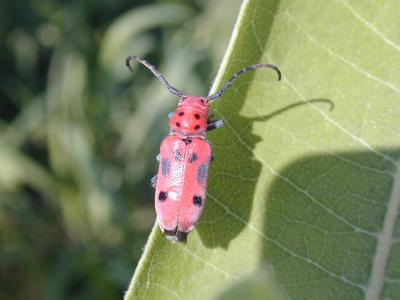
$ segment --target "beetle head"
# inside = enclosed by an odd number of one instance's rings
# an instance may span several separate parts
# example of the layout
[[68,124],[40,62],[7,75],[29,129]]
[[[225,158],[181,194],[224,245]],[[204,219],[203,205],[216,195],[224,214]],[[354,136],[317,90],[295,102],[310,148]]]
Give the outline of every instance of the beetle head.
[[188,134],[201,134],[207,130],[207,121],[209,110],[209,101],[203,97],[189,96],[183,96],[180,100],[177,108],[173,116],[169,122],[171,129],[177,132]]

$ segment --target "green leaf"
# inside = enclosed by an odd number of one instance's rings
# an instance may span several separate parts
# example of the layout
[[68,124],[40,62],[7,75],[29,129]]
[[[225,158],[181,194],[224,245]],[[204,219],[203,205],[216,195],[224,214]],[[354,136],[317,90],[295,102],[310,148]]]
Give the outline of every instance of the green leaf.
[[266,268],[262,268],[255,272],[239,281],[231,285],[231,287],[222,292],[222,294],[216,300],[241,300],[245,299],[258,300],[274,300],[283,299],[281,295],[277,292],[276,292],[272,282],[273,282],[270,274]]
[[291,299],[394,299],[400,296],[400,223],[399,219],[400,193],[400,34],[399,1],[290,1],[249,0],[244,2],[230,44],[212,91],[220,87],[235,71],[254,63],[273,63],[279,66],[283,74],[283,81],[277,82],[273,71],[265,70],[243,75],[213,107],[214,114],[226,120],[226,126],[210,134],[216,159],[210,169],[206,209],[196,229],[189,236],[187,245],[169,243],[155,225],[125,299],[213,299],[227,286],[266,263],[272,271],[273,282]]

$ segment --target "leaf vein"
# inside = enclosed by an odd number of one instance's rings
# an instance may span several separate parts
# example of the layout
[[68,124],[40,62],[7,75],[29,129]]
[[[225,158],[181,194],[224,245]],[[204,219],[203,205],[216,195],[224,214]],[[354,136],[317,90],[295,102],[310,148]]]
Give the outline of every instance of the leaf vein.
[[352,62],[340,55],[336,53],[324,45],[319,42],[305,30],[305,28],[301,26],[293,16],[287,11],[285,13],[292,22],[306,35],[309,40],[320,48],[322,49],[332,56],[340,60],[354,69],[358,71],[366,77],[381,84],[386,86],[391,89],[397,93],[400,93],[400,88],[395,85],[394,84],[381,79],[365,70],[356,64]]
[[[382,170],[370,167],[371,166],[364,165],[351,160],[343,156],[330,151],[325,151],[332,156],[337,158],[342,161],[350,164],[354,166],[368,171],[375,172],[382,175],[386,175],[394,178],[394,173],[387,170]],[[270,125],[282,131],[290,136],[295,143],[300,143],[309,147],[314,150],[320,150],[310,143],[307,142],[303,139],[299,139],[294,136],[291,132],[280,126],[275,125],[271,121]],[[331,118],[316,107],[316,106],[309,102],[306,102],[305,97],[301,95],[297,89],[293,89],[293,85],[290,85],[288,81],[286,80],[289,85],[301,99],[301,101],[311,106],[312,109],[317,110],[321,114],[324,119],[329,119]],[[256,107],[249,101],[249,106],[253,108],[255,111],[260,112],[260,110]],[[239,94],[244,98],[242,94],[239,90],[234,90]],[[327,120],[331,123],[333,121]],[[392,159],[391,162],[395,162]],[[334,123],[335,127],[338,127],[335,125]]]
[[372,232],[359,228],[344,218],[339,215],[333,210],[315,199],[308,191],[301,188],[294,183],[286,177],[276,171],[270,166],[266,163],[262,157],[258,155],[256,151],[252,151],[251,147],[248,146],[246,142],[242,140],[240,136],[229,123],[230,122],[225,122],[226,126],[230,128],[237,138],[240,143],[246,148],[247,148],[250,153],[253,153],[256,158],[261,162],[264,167],[268,169],[271,174],[278,177],[294,188],[297,191],[304,195],[311,200],[315,204],[320,207],[333,217],[345,224],[357,232],[363,233],[370,236],[376,236],[376,234]]
[[337,0],[340,2],[350,11],[350,13],[364,25],[374,33],[383,41],[390,46],[400,51],[400,46],[398,45],[388,38],[376,28],[373,24],[368,21],[363,17],[350,5],[344,0]]
[[249,227],[249,229],[261,236],[264,239],[269,242],[270,242],[282,250],[290,255],[315,267],[324,273],[345,283],[352,286],[364,291],[364,287],[361,285],[353,282],[349,280],[345,277],[334,273],[330,271],[311,259],[300,255],[294,252],[283,245],[277,241],[269,237],[263,232],[259,230],[251,224],[247,222],[242,218],[238,215],[232,211],[215,197],[208,193],[208,194],[212,200],[226,210],[227,213],[242,223]]
[[365,298],[367,300],[374,300],[379,299],[384,284],[385,270],[389,255],[391,246],[391,240],[393,235],[395,224],[400,208],[400,161],[397,162],[396,169],[396,173],[386,215],[385,214],[383,229],[378,235],[378,240],[376,252],[373,259],[373,265],[370,280]]
[[[361,138],[353,134],[348,130],[337,122],[328,116],[325,112],[320,109],[314,104],[310,103],[310,106],[321,114],[325,119],[336,127],[343,132],[343,133],[359,143],[365,147],[372,152],[383,158],[388,161],[396,165],[396,161],[390,157],[374,148],[367,142]],[[285,76],[284,82],[286,82],[291,89],[303,100],[301,101],[306,101],[306,99],[292,83]]]
[[234,279],[238,279],[238,277],[233,275],[226,272],[222,269],[216,266],[208,261],[205,260],[195,253],[189,249],[185,246],[179,245],[180,248],[189,254],[193,257],[200,261],[205,265],[226,276]]

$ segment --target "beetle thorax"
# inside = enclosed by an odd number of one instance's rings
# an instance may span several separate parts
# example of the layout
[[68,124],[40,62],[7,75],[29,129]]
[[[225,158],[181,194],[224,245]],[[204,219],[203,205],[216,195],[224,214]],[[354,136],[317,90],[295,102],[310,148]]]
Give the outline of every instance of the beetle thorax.
[[207,121],[209,110],[209,106],[208,102],[205,98],[201,97],[191,96],[185,96],[180,99],[178,106],[174,114],[169,123],[172,131],[186,135],[199,135],[203,133],[207,130]]

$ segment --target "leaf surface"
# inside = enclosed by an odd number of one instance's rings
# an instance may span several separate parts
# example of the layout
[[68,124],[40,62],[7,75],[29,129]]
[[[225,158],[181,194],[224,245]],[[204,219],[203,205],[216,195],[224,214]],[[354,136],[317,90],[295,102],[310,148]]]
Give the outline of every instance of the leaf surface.
[[400,193],[400,34],[399,1],[357,1],[333,0],[283,1],[249,0],[244,2],[228,49],[214,85],[213,91],[222,86],[232,73],[253,63],[274,63],[282,70],[284,80],[277,82],[273,71],[265,70],[243,75],[213,107],[214,114],[226,120],[226,126],[209,134],[216,158],[210,169],[206,209],[196,229],[190,234],[187,245],[170,244],[155,225],[125,299],[213,299],[226,287],[265,264],[270,268],[274,284],[292,299],[397,299],[400,292],[400,223],[399,219]]

